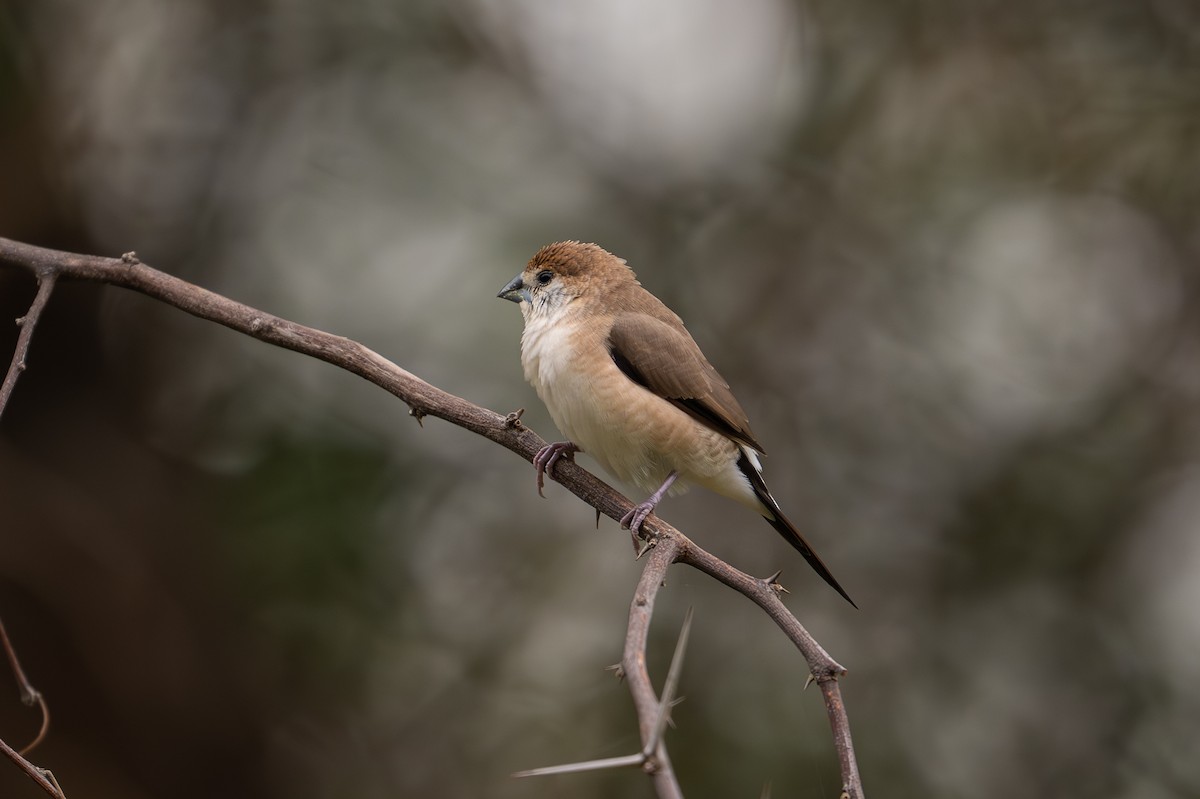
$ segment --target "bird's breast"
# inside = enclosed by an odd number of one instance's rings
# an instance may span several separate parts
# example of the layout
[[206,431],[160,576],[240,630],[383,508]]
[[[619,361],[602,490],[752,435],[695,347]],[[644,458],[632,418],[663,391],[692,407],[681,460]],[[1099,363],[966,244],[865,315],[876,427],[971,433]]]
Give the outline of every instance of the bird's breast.
[[577,348],[575,326],[553,324],[541,319],[529,319],[525,327],[521,342],[522,362],[526,378],[534,387],[543,401],[550,405],[544,393],[565,381],[570,381]]
[[599,356],[604,355],[602,346],[595,342],[586,327],[569,323],[546,324],[531,320],[522,336],[522,360],[526,378],[532,384],[561,431],[587,451],[594,442],[594,431],[600,419],[607,415],[604,404],[606,398],[595,390],[596,377],[604,373],[605,365]]
[[606,333],[587,322],[573,323],[561,319],[550,325],[530,319],[522,337],[522,360],[526,377],[534,387],[560,431],[617,479],[653,492],[672,470],[680,474],[676,494],[697,483],[745,502],[754,503],[748,484],[736,469],[738,446],[727,438],[706,427],[664,399],[630,380],[613,361],[606,342]]

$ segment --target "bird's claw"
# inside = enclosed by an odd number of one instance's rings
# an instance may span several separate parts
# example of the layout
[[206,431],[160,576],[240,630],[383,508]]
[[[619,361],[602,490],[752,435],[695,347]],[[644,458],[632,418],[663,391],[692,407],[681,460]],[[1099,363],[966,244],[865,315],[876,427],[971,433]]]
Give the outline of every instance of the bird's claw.
[[621,527],[630,531],[633,545],[637,554],[636,559],[640,559],[653,544],[653,537],[644,534],[641,528],[644,521],[654,510],[656,503],[647,500],[634,506],[620,520]]
[[577,446],[571,442],[556,442],[547,445],[538,451],[533,459],[536,472],[536,483],[539,496],[544,497],[544,474],[552,474],[554,465],[562,458],[571,459],[574,453],[579,451]]
[[639,536],[642,524],[645,520],[653,511],[656,504],[649,501],[645,501],[635,506],[623,516],[620,522],[622,528],[629,529],[635,537]]

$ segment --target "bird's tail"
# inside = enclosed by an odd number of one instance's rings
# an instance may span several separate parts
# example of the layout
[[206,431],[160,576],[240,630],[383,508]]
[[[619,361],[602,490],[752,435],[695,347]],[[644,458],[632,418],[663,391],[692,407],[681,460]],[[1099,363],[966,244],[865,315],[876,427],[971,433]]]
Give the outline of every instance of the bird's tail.
[[772,515],[764,517],[803,557],[822,579],[857,609],[857,606],[833,576],[828,568],[792,523],[781,512],[777,503],[771,495],[760,473],[743,451],[738,463],[739,468],[746,476],[759,500]]

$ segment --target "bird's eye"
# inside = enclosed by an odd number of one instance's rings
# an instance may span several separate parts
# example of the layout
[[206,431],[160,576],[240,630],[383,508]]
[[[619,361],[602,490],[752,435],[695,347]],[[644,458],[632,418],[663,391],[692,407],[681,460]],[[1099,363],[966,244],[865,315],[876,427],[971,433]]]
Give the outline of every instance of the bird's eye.
[[543,270],[535,277],[539,285],[546,285],[553,279],[553,273],[549,270]]

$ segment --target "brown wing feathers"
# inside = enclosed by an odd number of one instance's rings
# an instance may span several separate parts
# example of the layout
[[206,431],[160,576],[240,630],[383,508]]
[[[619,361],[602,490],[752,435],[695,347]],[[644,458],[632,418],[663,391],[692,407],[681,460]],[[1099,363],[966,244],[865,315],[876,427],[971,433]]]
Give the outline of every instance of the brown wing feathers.
[[611,357],[621,371],[632,380],[674,404],[707,426],[760,452],[762,448],[754,438],[745,413],[733,395],[728,385],[707,361],[689,334],[678,322],[674,324],[644,313],[622,313],[615,317],[608,340]]

